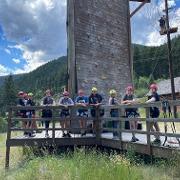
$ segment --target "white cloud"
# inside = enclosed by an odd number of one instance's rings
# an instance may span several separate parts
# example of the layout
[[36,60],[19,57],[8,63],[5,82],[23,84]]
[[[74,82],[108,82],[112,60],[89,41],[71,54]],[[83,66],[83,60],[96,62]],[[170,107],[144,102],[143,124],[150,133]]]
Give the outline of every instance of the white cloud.
[[9,49],[5,48],[4,50],[7,54],[11,54],[11,51]]
[[48,61],[56,58],[66,54],[66,20],[66,0],[20,0],[16,1],[12,0],[4,0],[0,2],[0,21],[5,35],[8,40],[16,43],[18,45],[10,48],[17,48],[21,50],[24,57],[27,63],[23,68],[25,72],[25,70],[29,72],[34,69]]
[[17,64],[21,63],[20,62],[20,60],[15,58],[14,58],[11,60]]
[[[164,13],[162,10],[166,9],[165,8],[164,0],[152,0],[151,3],[146,4],[138,13],[134,15],[135,16],[131,19],[132,25],[132,38],[134,43],[143,42],[144,45],[157,46],[162,44],[166,42],[167,41],[165,36],[161,36],[159,33],[160,27],[159,28],[159,23],[158,21],[160,18]],[[175,8],[176,4],[176,0],[170,0],[168,1],[169,7],[173,7],[169,14],[170,18],[170,26],[173,27],[179,26],[179,30],[178,33],[172,34],[171,35],[172,38],[179,34],[180,34],[180,8]]]
[[0,65],[0,76],[3,76],[11,73],[10,69],[6,67],[1,64]]

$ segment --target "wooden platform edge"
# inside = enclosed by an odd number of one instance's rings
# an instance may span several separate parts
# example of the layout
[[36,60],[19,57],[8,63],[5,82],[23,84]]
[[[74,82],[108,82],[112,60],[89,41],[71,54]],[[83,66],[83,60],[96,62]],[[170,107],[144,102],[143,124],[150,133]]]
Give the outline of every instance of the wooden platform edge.
[[[158,146],[151,146],[151,152],[152,154],[149,153],[149,149],[148,145],[144,144],[141,144],[129,142],[125,142],[123,141],[121,145],[121,142],[117,140],[115,140],[102,138],[101,140],[101,144],[103,147],[107,147],[115,149],[122,150],[126,151],[131,150],[137,153],[149,155],[151,155],[158,158],[173,158],[176,153],[177,155],[178,150],[174,148]],[[121,147],[122,146],[122,149]]]

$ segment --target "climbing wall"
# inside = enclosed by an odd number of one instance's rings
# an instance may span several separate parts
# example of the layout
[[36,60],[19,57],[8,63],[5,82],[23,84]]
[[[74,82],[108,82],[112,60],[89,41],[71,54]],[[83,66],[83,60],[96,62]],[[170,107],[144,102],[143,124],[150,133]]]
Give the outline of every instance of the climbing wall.
[[118,91],[118,95],[124,95],[124,90],[127,85],[132,83],[132,76],[131,69],[132,71],[131,56],[131,45],[129,19],[129,1],[125,0],[68,0],[67,7],[67,24],[68,46],[68,61],[69,83],[69,88],[73,97],[77,91],[77,89],[82,88],[86,91],[86,94],[90,94],[91,86],[96,86],[107,102],[108,91],[112,88],[114,88]]

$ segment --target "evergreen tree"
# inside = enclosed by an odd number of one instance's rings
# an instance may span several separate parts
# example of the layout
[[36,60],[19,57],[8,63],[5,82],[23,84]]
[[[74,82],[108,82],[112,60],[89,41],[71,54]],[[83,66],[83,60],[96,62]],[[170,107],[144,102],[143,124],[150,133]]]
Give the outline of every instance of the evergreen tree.
[[14,82],[13,77],[14,76],[10,75],[5,79],[4,85],[3,96],[3,102],[5,106],[6,107],[10,105],[15,105],[16,103],[16,90]]

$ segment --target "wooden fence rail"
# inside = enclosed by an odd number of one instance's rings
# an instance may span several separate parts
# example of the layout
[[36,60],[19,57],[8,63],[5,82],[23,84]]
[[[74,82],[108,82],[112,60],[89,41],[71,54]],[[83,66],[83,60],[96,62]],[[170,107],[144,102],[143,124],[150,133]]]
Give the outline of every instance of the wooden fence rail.
[[[127,150],[130,144],[137,152],[144,152],[145,154],[154,155],[158,154],[160,157],[160,150],[164,153],[166,149],[167,153],[165,154],[168,155],[175,149],[168,150],[164,147],[154,147],[151,142],[151,135],[157,135],[171,137],[180,138],[180,134],[176,133],[162,132],[151,132],[150,124],[154,122],[175,123],[180,123],[180,118],[150,118],[150,113],[149,111],[150,107],[157,107],[161,108],[161,102],[156,102],[158,103],[142,104],[124,105],[112,106],[102,105],[97,107],[89,106],[83,109],[87,109],[89,113],[89,117],[81,117],[77,116],[77,110],[83,108],[79,106],[72,106],[68,107],[70,112],[70,116],[66,118],[59,117],[59,112],[65,107],[61,106],[41,106],[27,107],[15,106],[9,107],[8,120],[7,136],[6,147],[6,158],[5,167],[9,168],[10,148],[12,146],[22,146],[27,145],[32,146],[36,145],[40,146],[44,143],[59,145],[98,145],[105,146],[122,150]],[[48,130],[52,132],[52,136],[49,138],[40,138],[36,137],[30,138],[25,138],[21,134],[19,138],[12,137],[12,132],[18,132],[38,130],[44,131],[47,128],[40,128],[36,129],[16,127],[13,122],[28,122],[32,120],[38,122],[49,120],[52,125]],[[33,118],[24,118],[15,116],[17,111],[24,110],[34,110],[39,113],[44,109],[48,109],[52,110],[52,118],[41,118],[41,116]],[[124,112],[126,108],[144,108],[146,113],[146,117],[132,118],[130,119],[124,116]],[[70,131],[76,133],[82,131],[82,130],[91,131],[92,135],[84,137],[75,136],[72,138],[64,138],[56,136],[56,132],[61,131]],[[145,143],[130,143],[123,139],[124,133],[134,133],[145,135],[146,139]],[[123,127],[125,121],[139,121],[143,122],[147,129],[139,130],[134,130],[132,129],[128,130]],[[75,124],[77,124],[77,127],[64,128],[59,126],[60,122],[68,121],[69,120]],[[92,123],[92,126],[83,128],[78,127],[79,121],[82,119],[87,122]],[[118,132],[118,137],[117,139],[106,137],[104,132]],[[117,109],[119,113],[119,117],[110,117],[110,109]],[[170,101],[170,106],[180,106],[180,101],[178,100],[176,101]],[[105,125],[112,122],[118,122],[118,128],[112,128],[111,125]],[[95,110],[95,117],[90,116],[90,111],[93,107]],[[100,116],[100,110],[101,112],[104,108],[104,116]]]

